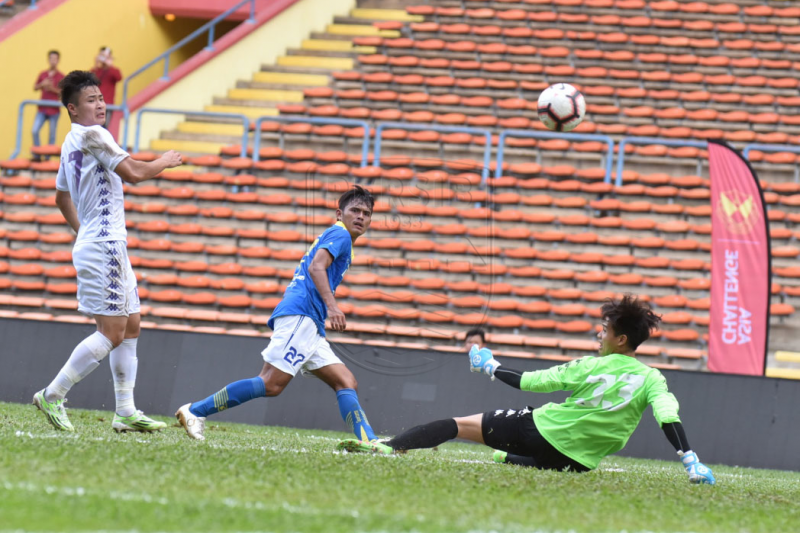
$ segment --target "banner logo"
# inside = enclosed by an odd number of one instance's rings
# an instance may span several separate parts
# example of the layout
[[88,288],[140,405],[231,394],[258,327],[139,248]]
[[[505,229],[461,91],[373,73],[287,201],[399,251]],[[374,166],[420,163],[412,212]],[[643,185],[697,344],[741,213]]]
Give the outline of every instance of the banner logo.
[[756,208],[756,202],[752,195],[734,189],[725,191],[720,193],[716,212],[718,218],[725,226],[728,231],[736,235],[749,235],[759,221],[760,214],[760,210]]

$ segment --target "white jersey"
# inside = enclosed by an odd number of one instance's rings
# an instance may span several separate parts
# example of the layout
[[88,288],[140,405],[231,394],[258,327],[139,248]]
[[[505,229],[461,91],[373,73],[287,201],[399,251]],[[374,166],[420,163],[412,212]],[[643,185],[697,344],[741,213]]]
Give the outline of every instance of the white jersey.
[[76,243],[119,240],[124,241],[128,237],[125,225],[123,189],[122,180],[114,171],[119,163],[130,155],[120,148],[108,131],[99,125],[88,127],[73,123],[61,148],[61,160],[55,187],[61,191],[69,191],[76,208],[80,225]]

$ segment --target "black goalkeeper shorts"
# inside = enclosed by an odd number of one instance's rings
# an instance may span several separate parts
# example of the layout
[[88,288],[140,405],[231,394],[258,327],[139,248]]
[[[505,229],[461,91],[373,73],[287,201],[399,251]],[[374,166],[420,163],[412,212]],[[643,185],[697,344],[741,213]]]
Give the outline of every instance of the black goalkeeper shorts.
[[532,406],[517,410],[511,409],[484,412],[482,420],[482,433],[485,444],[490,447],[507,452],[511,454],[532,459],[532,465],[539,469],[558,470],[568,469],[575,472],[587,472],[589,468],[566,456],[553,447],[539,432],[532,417]]

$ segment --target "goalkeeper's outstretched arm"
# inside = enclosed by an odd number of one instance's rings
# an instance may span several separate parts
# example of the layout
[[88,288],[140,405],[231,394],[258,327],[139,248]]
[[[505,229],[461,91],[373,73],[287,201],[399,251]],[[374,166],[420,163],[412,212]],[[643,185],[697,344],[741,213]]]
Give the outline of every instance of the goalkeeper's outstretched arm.
[[690,482],[698,484],[709,484],[714,485],[716,481],[711,469],[700,462],[696,454],[692,451],[681,422],[680,421],[661,424],[666,437],[676,450],[689,476]]
[[485,374],[490,376],[492,380],[498,378],[505,383],[517,389],[521,389],[521,383],[523,372],[502,366],[493,356],[492,352],[487,348],[479,348],[477,344],[473,345],[469,353],[471,371]]
[[503,382],[517,389],[521,389],[521,383],[523,372],[502,366],[499,367],[494,370],[494,376]]
[[678,453],[690,451],[691,449],[682,424],[678,420],[678,422],[665,423],[662,425],[662,429],[667,439],[671,443]]
[[502,366],[493,356],[492,352],[487,348],[480,348],[474,344],[469,353],[470,371],[489,375],[493,381],[496,377],[505,383],[515,388],[532,392],[551,392],[569,388],[569,384],[564,381],[562,373],[565,369],[565,365],[554,367],[549,369],[531,372],[523,372]]
[[697,484],[707,484],[714,485],[716,481],[711,469],[700,462],[696,454],[691,449],[683,427],[678,417],[678,403],[674,396],[668,392],[666,381],[661,374],[657,373],[657,378],[649,380],[648,401],[653,408],[655,418],[659,422],[666,437],[676,450],[683,465],[689,477],[690,482]]

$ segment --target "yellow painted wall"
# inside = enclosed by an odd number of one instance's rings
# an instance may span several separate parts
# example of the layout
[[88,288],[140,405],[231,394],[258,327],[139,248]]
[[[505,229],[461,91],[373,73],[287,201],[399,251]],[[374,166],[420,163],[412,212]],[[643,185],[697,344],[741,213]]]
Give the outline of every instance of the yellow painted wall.
[[[19,103],[25,99],[38,99],[40,94],[32,88],[39,72],[47,68],[47,50],[56,49],[61,53],[60,70],[65,74],[74,69],[90,70],[100,46],[111,46],[116,58],[116,64],[125,77],[205,23],[201,20],[181,19],[170,22],[150,14],[147,0],[69,0],[0,43],[3,76],[0,94],[0,159],[8,159],[14,148]],[[22,157],[28,157],[31,143],[31,127],[36,110],[34,106],[27,106],[24,116]],[[161,76],[163,67],[156,66],[137,77],[130,85],[130,96]],[[172,55],[170,68],[173,68],[205,46],[205,40],[201,38]],[[66,111],[62,110],[56,142],[60,144],[69,129],[69,121]],[[234,27],[236,23],[226,23],[217,30],[218,37]],[[120,104],[122,97],[122,81],[117,86],[115,103]],[[47,142],[47,124],[41,132],[42,144]]]
[[[255,72],[259,71],[262,64],[274,64],[278,56],[283,55],[286,49],[292,47],[299,48],[311,31],[324,31],[326,26],[332,22],[334,16],[347,14],[355,5],[355,0],[300,0],[249,35],[167,89],[147,103],[147,107],[182,109],[202,111],[204,106],[212,104],[214,96],[224,96],[230,88],[234,87],[237,80],[250,80]],[[142,119],[142,133],[140,139],[140,149],[147,149],[152,139],[157,139],[161,131],[174,129],[184,117],[177,115],[144,115]],[[129,134],[129,143],[133,143],[135,123],[132,119]]]

